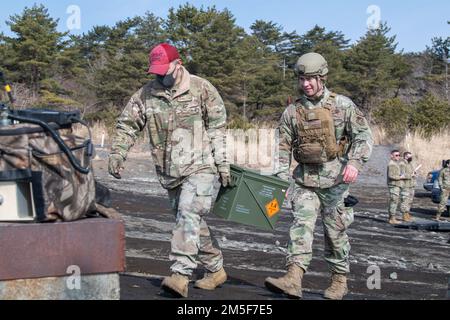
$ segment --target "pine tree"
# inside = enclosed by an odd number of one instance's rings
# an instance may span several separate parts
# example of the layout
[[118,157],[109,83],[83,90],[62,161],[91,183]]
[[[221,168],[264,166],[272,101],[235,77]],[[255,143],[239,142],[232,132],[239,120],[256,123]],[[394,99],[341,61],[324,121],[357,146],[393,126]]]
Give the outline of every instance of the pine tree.
[[450,37],[445,38],[439,37],[435,37],[432,39],[432,43],[431,47],[427,47],[426,54],[429,55],[431,61],[430,70],[430,74],[445,74],[445,66],[448,62],[450,55]]
[[135,17],[120,21],[113,27],[97,27],[87,34],[77,39],[77,44],[88,71],[86,75],[87,84],[95,91],[97,100],[95,103],[97,112],[111,108],[118,112],[131,95],[150,79],[147,73],[148,67],[148,54],[152,47],[164,40],[164,32],[161,27],[162,20],[147,12],[143,17]]
[[189,71],[210,81],[219,91],[222,95],[226,103],[233,105],[240,104],[235,99],[237,95],[236,92],[239,86],[237,82],[239,78],[239,70],[241,63],[239,53],[239,46],[246,35],[243,29],[236,26],[234,18],[230,11],[226,10],[220,11],[213,7],[204,8],[198,9],[191,5],[187,4],[176,9],[171,7],[165,27],[169,40],[178,48]]
[[439,133],[440,130],[444,129],[448,130],[450,123],[450,104],[446,101],[440,99],[433,95],[428,93],[423,97],[415,104],[415,108],[414,112],[412,116],[412,125],[415,130],[421,129],[426,137],[430,137],[434,134]]
[[398,92],[398,89],[404,84],[403,80],[410,71],[410,67],[400,53],[395,52],[397,44],[395,36],[389,37],[387,34],[391,31],[384,22],[379,29],[375,29],[369,30],[363,38],[349,50],[344,63],[344,68],[349,71],[347,81],[345,81],[347,91],[351,93],[352,98],[364,111],[370,111],[371,107],[379,100],[395,96]]
[[17,70],[15,81],[25,82],[32,90],[36,96],[41,88],[41,80],[51,77],[53,66],[64,46],[64,37],[68,33],[61,33],[57,31],[58,20],[51,18],[46,8],[42,5],[35,5],[30,8],[26,7],[21,15],[18,14],[11,16],[7,24],[15,35],[13,38],[7,37],[5,39],[6,44],[14,51],[14,56],[8,68]]

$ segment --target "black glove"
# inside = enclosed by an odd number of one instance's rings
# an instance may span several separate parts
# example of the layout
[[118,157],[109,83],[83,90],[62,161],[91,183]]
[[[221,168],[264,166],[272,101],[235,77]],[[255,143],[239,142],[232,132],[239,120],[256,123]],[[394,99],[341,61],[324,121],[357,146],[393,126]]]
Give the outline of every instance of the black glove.
[[345,207],[353,207],[357,205],[359,201],[356,197],[349,195],[344,200]]

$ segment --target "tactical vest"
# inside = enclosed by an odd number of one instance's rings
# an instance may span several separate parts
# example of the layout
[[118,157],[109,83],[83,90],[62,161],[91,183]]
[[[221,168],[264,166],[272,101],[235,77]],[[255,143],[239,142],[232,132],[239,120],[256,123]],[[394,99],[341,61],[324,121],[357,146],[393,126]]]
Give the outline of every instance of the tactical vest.
[[293,156],[296,161],[303,164],[314,164],[319,165],[333,160],[337,157],[342,155],[348,142],[347,136],[337,143],[336,138],[334,120],[332,113],[336,107],[335,105],[336,93],[331,93],[326,102],[324,107],[315,108],[311,110],[298,106],[296,112],[296,117],[298,125],[297,133],[297,137],[293,143]]

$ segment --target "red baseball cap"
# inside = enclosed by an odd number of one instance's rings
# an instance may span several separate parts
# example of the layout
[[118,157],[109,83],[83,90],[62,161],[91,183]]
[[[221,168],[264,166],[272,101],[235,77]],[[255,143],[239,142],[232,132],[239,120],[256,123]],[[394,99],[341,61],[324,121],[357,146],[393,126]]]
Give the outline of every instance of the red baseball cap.
[[148,73],[160,75],[165,75],[169,68],[170,63],[175,60],[180,58],[180,55],[175,47],[166,43],[163,43],[158,45],[152,49],[149,55],[149,63],[150,67]]

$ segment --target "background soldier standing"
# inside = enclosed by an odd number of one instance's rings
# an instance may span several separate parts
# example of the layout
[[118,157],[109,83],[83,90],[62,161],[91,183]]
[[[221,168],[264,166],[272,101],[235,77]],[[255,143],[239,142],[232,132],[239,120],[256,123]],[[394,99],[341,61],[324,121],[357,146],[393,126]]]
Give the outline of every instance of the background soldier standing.
[[400,210],[402,214],[403,221],[408,222],[414,221],[410,214],[410,210],[414,199],[416,183],[416,175],[415,166],[411,152],[403,152],[403,158],[400,165],[404,178],[400,193]]
[[387,168],[387,182],[389,190],[389,224],[395,225],[400,223],[396,218],[396,213],[400,198],[401,191],[404,186],[404,176],[402,172],[402,168],[400,158],[400,150],[392,150],[391,153],[391,158]]
[[439,221],[441,217],[442,213],[444,213],[446,209],[447,204],[450,193],[450,159],[444,162],[444,168],[440,171],[438,180],[439,182],[439,186],[441,190],[441,199],[435,219],[435,220]]
[[177,49],[169,44],[164,43],[155,47],[149,54],[150,66],[149,73],[157,75],[157,79],[148,83],[133,95],[118,120],[109,163],[109,173],[119,179],[128,150],[135,144],[138,133],[147,128],[149,132],[153,159],[161,185],[168,190],[169,198],[176,217],[176,224],[172,234],[170,260],[174,262],[171,267],[172,275],[163,279],[162,288],[177,297],[187,297],[189,279],[197,265],[197,257],[208,271],[204,278],[194,283],[197,288],[212,290],[226,281],[227,276],[223,268],[223,256],[203,217],[211,208],[215,174],[219,171],[222,183],[225,187],[230,182],[230,168],[226,159],[225,140],[226,110],[222,99],[211,83],[199,77],[192,75],[183,67]]
[[325,248],[325,258],[332,274],[330,287],[324,293],[325,298],[334,299],[341,299],[348,293],[346,276],[349,271],[349,257],[350,245],[346,230],[353,220],[353,210],[344,206],[344,197],[348,194],[349,184],[355,182],[362,164],[369,159],[373,143],[371,130],[363,114],[349,98],[331,92],[324,86],[328,72],[328,63],[319,53],[309,53],[299,58],[295,68],[299,81],[299,89],[304,93],[296,102],[287,108],[282,116],[279,131],[280,136],[279,153],[280,168],[278,177],[289,180],[292,153],[299,164],[292,175],[296,183],[291,197],[294,220],[290,230],[290,241],[288,247],[287,264],[288,272],[281,278],[266,278],[265,285],[270,291],[285,293],[289,298],[302,298],[302,279],[310,264],[312,257],[313,234],[317,216],[321,214],[324,228]]

